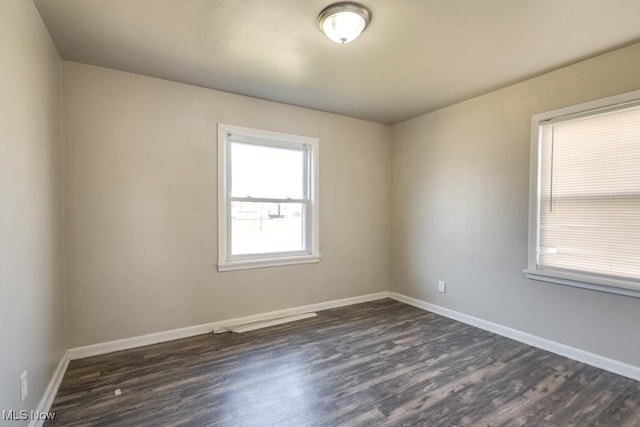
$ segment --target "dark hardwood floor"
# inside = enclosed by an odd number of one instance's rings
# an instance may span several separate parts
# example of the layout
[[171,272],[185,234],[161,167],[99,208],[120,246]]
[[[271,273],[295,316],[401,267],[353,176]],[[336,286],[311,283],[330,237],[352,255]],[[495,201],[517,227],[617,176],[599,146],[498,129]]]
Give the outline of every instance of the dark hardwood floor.
[[499,426],[640,426],[640,382],[597,369],[392,300],[382,300],[319,312],[317,317],[241,334],[210,334],[71,362],[51,409],[57,416],[45,426],[159,426],[163,425],[276,426],[377,426]]

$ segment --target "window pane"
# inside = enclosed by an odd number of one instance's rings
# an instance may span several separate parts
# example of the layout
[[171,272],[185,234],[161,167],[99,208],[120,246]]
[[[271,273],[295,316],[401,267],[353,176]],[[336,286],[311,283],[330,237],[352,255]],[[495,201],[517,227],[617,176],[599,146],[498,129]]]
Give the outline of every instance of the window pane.
[[232,202],[231,207],[231,251],[232,255],[240,255],[264,253],[295,252],[304,251],[304,204],[298,203],[270,203],[248,202]]
[[304,198],[304,173],[305,151],[301,150],[290,149],[233,142],[231,146],[231,191],[232,197],[275,198],[283,198],[300,199]]

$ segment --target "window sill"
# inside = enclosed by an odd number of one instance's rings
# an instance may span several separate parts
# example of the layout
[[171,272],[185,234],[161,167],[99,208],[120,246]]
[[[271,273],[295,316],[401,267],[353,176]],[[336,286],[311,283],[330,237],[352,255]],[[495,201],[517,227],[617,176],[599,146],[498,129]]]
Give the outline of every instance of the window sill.
[[640,285],[630,281],[603,278],[601,277],[555,271],[528,269],[522,270],[528,279],[569,286],[626,296],[640,298]]
[[294,265],[320,262],[321,255],[303,255],[301,256],[294,256],[274,258],[251,259],[247,260],[238,260],[222,262],[223,261],[218,262],[218,270],[219,272],[249,269],[270,267],[279,266]]

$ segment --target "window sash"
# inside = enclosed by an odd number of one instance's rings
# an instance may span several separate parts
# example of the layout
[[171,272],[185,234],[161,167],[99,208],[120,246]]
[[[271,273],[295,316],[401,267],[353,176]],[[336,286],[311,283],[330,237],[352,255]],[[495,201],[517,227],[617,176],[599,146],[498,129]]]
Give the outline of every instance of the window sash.
[[[230,135],[227,139],[227,148],[228,182],[227,189],[229,197],[233,197],[233,173],[232,144],[237,143],[250,146],[275,148],[297,152],[301,152],[303,156],[302,161],[302,199],[308,200],[310,192],[310,178],[309,174],[311,170],[309,163],[311,146],[307,144],[294,144],[284,141],[277,141],[260,138],[250,137],[242,137],[242,135]],[[256,194],[246,194],[245,196],[255,198],[270,199],[269,197],[255,196],[260,193],[257,189]],[[273,197],[271,199],[278,199]]]
[[[306,255],[311,255],[311,247],[310,243],[311,229],[311,212],[309,200],[303,199],[283,199],[230,197],[226,207],[227,215],[227,257],[228,261],[253,259],[259,257],[262,259]],[[297,251],[265,252],[258,252],[247,254],[233,254],[232,248],[233,240],[232,202],[240,202],[264,203],[285,204],[302,204],[304,213],[302,219],[303,223],[302,227],[303,231],[302,236],[303,242],[301,250]]]
[[[278,141],[236,134],[232,134],[227,139],[228,169],[227,201],[226,205],[227,219],[227,261],[252,259],[256,257],[265,258],[275,258],[310,254],[311,229],[309,228],[312,218],[310,218],[311,213],[309,196],[310,192],[309,187],[311,180],[309,174],[310,170],[309,163],[311,157],[309,153],[311,147],[307,144],[295,144],[283,141]],[[261,147],[265,146],[303,152],[303,168],[302,172],[303,198],[298,199],[286,198],[252,197],[248,195],[244,197],[232,196],[233,181],[232,176],[233,164],[230,147],[234,143],[239,143]],[[232,247],[233,242],[232,219],[232,205],[234,201],[238,202],[287,203],[300,203],[304,205],[303,231],[303,248],[299,251],[271,252],[259,252],[248,254],[233,254]]]

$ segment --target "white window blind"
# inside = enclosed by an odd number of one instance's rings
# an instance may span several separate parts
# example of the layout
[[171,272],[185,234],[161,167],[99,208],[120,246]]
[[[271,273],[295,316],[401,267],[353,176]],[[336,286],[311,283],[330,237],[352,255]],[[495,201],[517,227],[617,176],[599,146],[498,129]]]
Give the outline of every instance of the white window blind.
[[640,105],[634,103],[552,119],[539,124],[539,133],[537,263],[536,269],[575,272],[628,281],[637,284],[640,290]]

